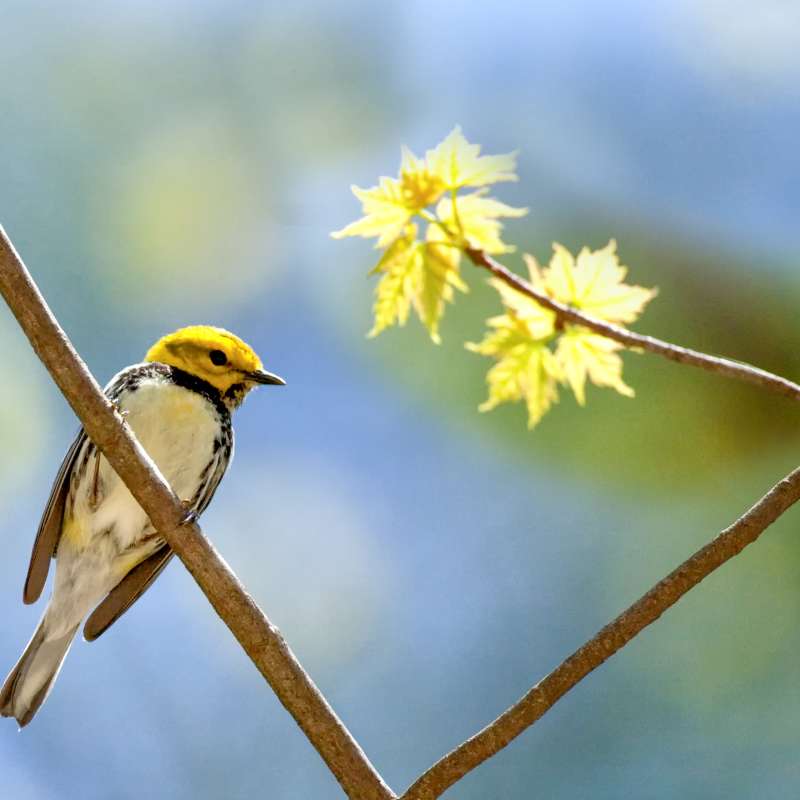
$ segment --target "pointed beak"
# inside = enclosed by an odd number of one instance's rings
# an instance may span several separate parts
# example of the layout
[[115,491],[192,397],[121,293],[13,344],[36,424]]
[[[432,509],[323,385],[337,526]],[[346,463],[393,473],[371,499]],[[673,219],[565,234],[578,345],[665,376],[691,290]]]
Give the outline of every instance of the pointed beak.
[[286,381],[279,376],[264,370],[254,370],[249,372],[244,373],[245,378],[249,381],[259,384],[270,385],[286,385]]

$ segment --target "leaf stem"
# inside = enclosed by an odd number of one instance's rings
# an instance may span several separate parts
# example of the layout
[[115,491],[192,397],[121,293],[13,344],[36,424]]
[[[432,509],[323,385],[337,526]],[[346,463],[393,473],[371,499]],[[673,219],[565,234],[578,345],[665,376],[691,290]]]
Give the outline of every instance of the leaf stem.
[[800,400],[800,385],[787,379],[746,363],[722,357],[707,354],[667,342],[650,336],[634,333],[626,328],[602,321],[555,300],[481,250],[466,247],[465,253],[475,265],[486,269],[497,278],[556,314],[557,322],[577,324],[594,331],[631,349],[648,351],[678,363],[689,365],[765,388],[794,400]]

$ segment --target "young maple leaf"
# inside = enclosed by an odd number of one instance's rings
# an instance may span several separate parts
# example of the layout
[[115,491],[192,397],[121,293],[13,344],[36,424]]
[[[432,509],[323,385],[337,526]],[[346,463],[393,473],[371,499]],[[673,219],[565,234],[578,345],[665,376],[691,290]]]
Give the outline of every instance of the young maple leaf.
[[368,335],[373,337],[392,325],[405,325],[412,307],[415,311],[435,343],[440,343],[438,328],[446,302],[452,302],[455,288],[465,292],[467,288],[459,276],[460,251],[443,242],[439,233],[430,225],[428,242],[417,242],[416,226],[409,225],[404,234],[390,245],[372,272],[383,274],[376,288],[376,298],[374,308],[374,324]]
[[343,238],[349,236],[360,236],[366,238],[378,237],[377,248],[386,247],[399,237],[413,216],[439,199],[446,189],[440,177],[429,169],[425,160],[418,159],[409,149],[403,147],[399,178],[381,177],[378,186],[367,189],[351,186],[352,193],[361,201],[364,214],[362,218],[331,234],[333,238]]
[[408,226],[404,235],[391,244],[372,272],[383,274],[375,290],[374,317],[374,324],[368,335],[372,338],[388,327],[396,324],[403,326],[407,321],[411,304],[419,292],[422,280],[422,264],[416,239],[416,226]]
[[[526,333],[533,340],[549,340],[556,334],[556,318],[555,313],[545,308],[530,297],[522,293],[498,278],[490,278],[488,283],[498,291],[502,302],[506,309],[506,315],[488,320],[494,327],[498,327],[493,321],[502,320],[508,318],[513,322],[515,328]],[[538,285],[541,279],[536,263],[532,260],[528,262],[530,280],[534,285]]]
[[354,195],[361,201],[364,214],[362,218],[331,234],[332,238],[343,238],[349,236],[360,236],[366,238],[378,237],[376,247],[387,247],[401,234],[411,218],[414,212],[405,205],[401,183],[393,178],[382,177],[378,186],[367,189],[362,189],[354,185],[351,189]]
[[657,294],[657,290],[624,284],[628,269],[619,262],[616,250],[616,243],[613,239],[601,250],[591,251],[587,247],[582,248],[576,260],[561,244],[554,244],[554,253],[548,266],[539,274],[535,259],[531,256],[525,256],[532,274],[536,273],[538,282],[551,297],[604,321],[620,324],[630,324],[636,320],[648,302]]
[[[548,266],[541,271],[533,257],[525,256],[532,282],[556,300],[579,309],[594,317],[613,323],[631,323],[637,318],[647,303],[656,295],[656,290],[624,284],[628,269],[619,263],[615,241],[611,240],[606,247],[596,251],[583,247],[576,260],[562,245],[554,244],[554,253]],[[585,404],[585,386],[587,378],[597,386],[612,388],[626,396],[633,396],[634,392],[622,379],[622,360],[617,351],[623,349],[620,344],[580,326],[568,324],[557,342],[555,355],[564,378],[572,390],[579,404]]]
[[634,397],[634,390],[622,381],[622,360],[617,351],[622,349],[622,345],[601,335],[582,329],[570,328],[558,339],[555,355],[564,379],[573,391],[579,405],[585,405],[585,385],[587,377],[597,386],[612,388],[625,396]]
[[456,126],[452,132],[438,145],[432,150],[427,151],[425,159],[430,172],[438,176],[442,181],[446,189],[453,190],[466,186],[479,187],[502,181],[516,181],[516,153],[492,156],[480,156],[480,146],[469,143],[462,133],[460,126]]
[[528,428],[533,428],[558,398],[557,383],[563,379],[559,363],[547,344],[555,334],[555,315],[499,280],[490,279],[490,283],[498,290],[506,308],[506,313],[487,320],[490,329],[480,343],[466,343],[467,350],[495,358],[498,362],[487,372],[488,399],[478,407],[480,411],[488,411],[505,402],[525,401],[528,412]]
[[[363,217],[331,234],[335,238],[354,236],[377,239],[377,247],[386,249],[374,271],[382,275],[376,291],[374,326],[369,335],[373,337],[389,326],[405,324],[412,307],[426,327],[433,341],[439,343],[439,324],[447,303],[453,300],[455,290],[467,291],[459,273],[460,254],[465,247],[480,248],[492,254],[512,250],[501,241],[502,217],[521,217],[527,210],[517,209],[485,196],[485,189],[463,197],[457,197],[457,190],[462,186],[483,187],[499,181],[515,180],[515,155],[481,156],[479,146],[468,143],[458,127],[448,137],[421,159],[404,146],[398,178],[382,177],[377,186],[367,189],[352,186],[352,191],[362,204]],[[425,241],[417,241],[414,217],[420,217],[429,223]],[[451,196],[446,200],[442,198],[447,191]],[[435,216],[432,206],[441,215]]]
[[[467,346],[473,351],[496,358],[498,362],[488,372],[489,398],[480,408],[485,411],[503,402],[525,400],[528,406],[529,427],[533,427],[557,398],[557,383],[567,384],[572,390],[579,404],[585,405],[585,388],[587,380],[599,386],[612,388],[626,396],[633,396],[633,391],[622,379],[621,345],[578,325],[556,326],[555,314],[539,305],[535,300],[494,277],[490,283],[500,294],[507,313],[487,321],[491,329],[481,343]],[[543,271],[532,256],[526,256],[531,283],[562,302],[581,308],[611,322],[632,322],[655,294],[655,290],[623,284],[627,269],[619,265],[613,240],[606,248],[592,252],[584,247],[576,261],[563,247],[556,245],[551,263]]]
[[443,180],[429,166],[426,159],[419,159],[407,148],[403,145],[401,152],[400,182],[407,207],[414,209],[415,213],[437,202],[446,190]]
[[419,245],[422,261],[423,278],[420,290],[415,302],[415,307],[421,320],[428,330],[432,340],[437,344],[441,341],[438,331],[439,321],[443,315],[446,303],[454,300],[454,288],[466,293],[468,288],[461,278],[459,272],[461,251],[450,243],[445,233],[436,225],[429,225],[425,242]]
[[528,208],[515,208],[485,195],[488,190],[484,189],[470,194],[440,200],[436,209],[437,216],[446,227],[466,242],[469,247],[491,254],[512,252],[514,248],[505,244],[500,237],[503,226],[499,219],[503,217],[516,218],[524,216],[528,212]]
[[533,428],[558,398],[557,383],[560,377],[559,366],[545,339],[540,340],[533,338],[527,325],[511,312],[488,320],[491,329],[481,343],[467,343],[466,348],[474,352],[494,357],[498,362],[488,371],[486,379],[489,393],[487,400],[478,407],[481,412],[489,411],[502,403],[524,400],[528,411],[528,428]]

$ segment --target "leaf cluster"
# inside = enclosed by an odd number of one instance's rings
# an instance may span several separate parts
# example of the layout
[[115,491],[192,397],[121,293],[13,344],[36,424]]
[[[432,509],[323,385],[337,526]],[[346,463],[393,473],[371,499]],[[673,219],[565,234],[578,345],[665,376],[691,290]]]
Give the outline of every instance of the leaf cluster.
[[[439,326],[447,304],[454,301],[456,291],[469,291],[459,272],[465,253],[478,251],[492,255],[512,252],[514,248],[502,241],[503,219],[524,216],[528,209],[512,207],[488,195],[491,184],[516,180],[516,154],[481,155],[481,146],[468,142],[458,126],[439,144],[420,158],[404,147],[397,178],[382,177],[376,187],[351,189],[362,205],[363,217],[332,234],[335,238],[354,236],[377,239],[376,247],[384,251],[371,272],[380,276],[375,292],[374,323],[368,335],[375,336],[393,325],[405,325],[413,309],[434,342],[440,343]],[[505,312],[487,320],[488,331],[480,343],[466,343],[469,350],[496,359],[487,374],[488,398],[480,407],[483,412],[505,402],[525,401],[529,426],[534,427],[558,398],[558,386],[568,386],[583,406],[587,380],[630,397],[634,392],[622,379],[621,345],[578,325],[562,324],[555,313],[496,277],[489,281],[498,292]],[[624,283],[628,269],[619,262],[614,240],[596,252],[584,247],[576,257],[557,243],[548,266],[541,268],[533,257],[525,255],[531,283],[550,297],[607,322],[623,324],[634,322],[656,291]]]
[[487,196],[488,186],[497,182],[517,180],[514,154],[482,157],[479,145],[469,144],[458,126],[435,148],[420,158],[404,147],[397,178],[383,177],[375,187],[364,189],[353,186],[352,191],[362,204],[364,216],[332,235],[336,238],[350,236],[377,237],[377,247],[386,249],[373,271],[380,275],[374,307],[375,319],[370,335],[374,336],[392,325],[404,325],[412,308],[436,343],[440,342],[439,325],[447,303],[453,301],[455,289],[467,293],[468,288],[459,275],[463,251],[468,247],[496,254],[513,250],[501,241],[502,217],[522,217],[528,209],[514,208]]

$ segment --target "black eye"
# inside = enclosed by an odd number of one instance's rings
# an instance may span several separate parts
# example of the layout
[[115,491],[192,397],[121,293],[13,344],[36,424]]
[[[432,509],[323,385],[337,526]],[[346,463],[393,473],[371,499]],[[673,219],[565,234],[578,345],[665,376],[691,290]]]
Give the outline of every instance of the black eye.
[[227,362],[227,357],[225,353],[221,350],[216,349],[210,351],[209,356],[212,363],[217,366],[224,366]]

